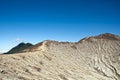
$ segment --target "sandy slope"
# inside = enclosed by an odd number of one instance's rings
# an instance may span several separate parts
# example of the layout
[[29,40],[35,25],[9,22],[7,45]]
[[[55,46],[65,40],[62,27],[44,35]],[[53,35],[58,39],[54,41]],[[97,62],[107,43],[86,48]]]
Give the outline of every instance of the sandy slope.
[[22,52],[18,54],[12,54],[4,55],[0,55],[0,80],[120,80],[120,41],[119,39],[120,37],[112,35],[112,37],[108,35],[108,34],[106,35],[110,37],[108,38],[113,38],[115,39],[110,39],[98,36],[97,37],[93,37],[85,38],[79,42],[74,43],[66,42],[49,41],[45,41],[36,45],[35,46],[25,50]]

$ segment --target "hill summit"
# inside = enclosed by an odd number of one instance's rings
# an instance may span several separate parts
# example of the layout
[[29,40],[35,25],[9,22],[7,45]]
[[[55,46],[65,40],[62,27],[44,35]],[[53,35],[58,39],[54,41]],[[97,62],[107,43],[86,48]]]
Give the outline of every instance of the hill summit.
[[10,50],[6,53],[3,54],[9,54],[18,53],[25,49],[30,48],[28,47],[34,46],[30,43],[23,43],[23,42],[19,44]]
[[117,35],[116,35],[109,33],[103,33],[105,34],[101,34],[96,36],[86,37],[80,40],[79,42],[86,41],[99,40],[106,40],[104,39],[111,40],[120,40],[120,37]]

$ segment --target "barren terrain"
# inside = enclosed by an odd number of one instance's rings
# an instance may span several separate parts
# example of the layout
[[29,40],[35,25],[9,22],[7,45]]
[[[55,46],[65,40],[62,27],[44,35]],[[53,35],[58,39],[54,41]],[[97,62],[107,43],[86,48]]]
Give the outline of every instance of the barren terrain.
[[24,50],[19,53],[11,54],[4,54],[0,55],[0,80],[120,80],[120,37],[115,35],[106,33],[107,34],[102,34],[97,36],[89,37],[83,39],[77,42],[63,42],[53,41],[47,40],[37,44]]

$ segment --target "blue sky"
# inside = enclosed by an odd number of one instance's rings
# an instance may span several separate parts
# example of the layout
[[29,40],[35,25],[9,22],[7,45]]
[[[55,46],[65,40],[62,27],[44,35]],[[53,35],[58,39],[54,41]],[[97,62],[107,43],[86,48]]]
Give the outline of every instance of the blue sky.
[[11,48],[23,41],[24,42],[29,42],[35,44],[44,40],[50,39],[51,40],[66,41],[70,41],[75,42],[73,41],[78,41],[82,38],[83,38],[87,36],[96,35],[107,32],[115,34],[120,35],[120,0],[0,0],[0,48],[0,52],[4,52],[7,51]]

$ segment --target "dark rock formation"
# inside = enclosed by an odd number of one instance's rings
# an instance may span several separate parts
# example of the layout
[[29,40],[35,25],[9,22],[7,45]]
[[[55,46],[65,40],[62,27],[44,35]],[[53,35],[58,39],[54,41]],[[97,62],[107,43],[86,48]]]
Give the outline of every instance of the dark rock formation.
[[30,48],[28,47],[34,46],[30,43],[21,43],[19,44],[15,47],[11,49],[11,50],[6,53],[3,54],[9,54],[18,53],[25,49]]

